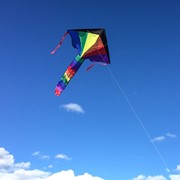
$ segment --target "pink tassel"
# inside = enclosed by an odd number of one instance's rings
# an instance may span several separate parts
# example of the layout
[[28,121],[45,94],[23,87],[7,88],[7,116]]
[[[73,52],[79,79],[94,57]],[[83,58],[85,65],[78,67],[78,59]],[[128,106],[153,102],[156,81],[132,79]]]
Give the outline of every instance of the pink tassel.
[[86,70],[87,71],[88,71],[96,64],[93,64],[89,66]]
[[61,40],[54,50],[50,53],[53,54],[57,51],[57,50],[62,44],[64,40],[68,33],[67,31],[63,36]]

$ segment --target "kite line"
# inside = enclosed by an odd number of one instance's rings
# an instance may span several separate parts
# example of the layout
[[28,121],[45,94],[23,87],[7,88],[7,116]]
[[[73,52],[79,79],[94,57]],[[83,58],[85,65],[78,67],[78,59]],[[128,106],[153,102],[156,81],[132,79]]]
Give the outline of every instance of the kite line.
[[148,131],[144,125],[141,119],[133,106],[126,94],[122,88],[117,80],[117,79],[109,67],[107,65],[107,70],[108,70],[111,76],[115,82],[118,88],[122,94],[131,110],[135,116],[138,122],[144,131],[151,143],[154,148],[159,156],[164,165],[169,172],[170,172],[170,168],[169,170],[166,160],[165,162],[165,159],[161,153],[158,149],[154,142],[153,142],[151,137]]
[[[107,70],[108,70],[112,78],[115,82],[118,88],[122,94],[131,110],[135,116],[138,122],[144,131],[146,135],[150,141],[155,150],[160,158],[162,162],[168,171],[170,172],[170,170],[165,159],[155,144],[152,140],[152,139],[148,131],[144,125],[141,119],[136,111],[128,97],[121,86],[120,85],[118,81],[117,80],[117,79],[114,74],[108,66],[107,65]],[[99,53],[99,54],[102,58],[103,60],[103,56]]]

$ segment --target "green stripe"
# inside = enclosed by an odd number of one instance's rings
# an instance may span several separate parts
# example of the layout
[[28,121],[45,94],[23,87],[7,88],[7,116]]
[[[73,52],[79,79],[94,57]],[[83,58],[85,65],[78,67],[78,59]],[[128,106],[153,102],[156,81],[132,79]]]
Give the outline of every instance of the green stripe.
[[64,83],[67,87],[69,81],[65,78],[65,77],[64,75],[61,79]]
[[81,44],[81,53],[82,53],[85,45],[88,33],[89,32],[79,32],[79,36]]
[[74,58],[78,61],[77,62],[83,63],[84,61],[83,57],[82,59],[80,55],[78,55]]

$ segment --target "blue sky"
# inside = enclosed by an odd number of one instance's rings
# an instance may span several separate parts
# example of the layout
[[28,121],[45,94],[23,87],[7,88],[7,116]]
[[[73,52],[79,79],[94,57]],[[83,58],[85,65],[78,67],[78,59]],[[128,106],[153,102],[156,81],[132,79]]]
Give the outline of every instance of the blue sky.
[[[133,1],[127,0],[113,1],[69,1],[47,0],[43,1],[1,0],[0,4],[0,79],[1,85],[0,92],[0,176],[2,180],[7,174],[11,180],[15,177],[21,179],[17,172],[29,174],[29,180],[45,179],[46,180],[60,178],[76,180],[83,179],[102,180],[166,180],[180,180],[180,160],[179,155],[180,149],[179,130],[180,110],[180,86],[179,81],[180,71],[180,4],[179,0]],[[76,55],[76,50],[72,47],[70,37],[67,36],[62,46],[54,55],[49,55],[67,29],[80,28],[99,28],[100,26],[106,29],[111,60],[111,64],[107,67],[97,65],[86,73],[86,68],[91,64],[87,59],[60,97],[54,96],[54,89],[59,79],[69,64]]]

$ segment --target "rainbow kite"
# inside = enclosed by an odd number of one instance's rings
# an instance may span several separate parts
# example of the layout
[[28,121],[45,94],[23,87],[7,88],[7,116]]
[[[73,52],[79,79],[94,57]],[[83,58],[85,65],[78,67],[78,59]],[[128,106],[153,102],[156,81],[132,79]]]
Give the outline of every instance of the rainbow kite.
[[[67,30],[67,31],[64,35],[56,48],[50,54],[54,54],[56,50],[60,47],[64,39],[67,34],[70,34],[72,41],[72,46],[78,50],[78,54],[71,63],[68,67],[63,76],[62,76],[55,89],[55,95],[59,96],[64,89],[65,89],[69,82],[78,70],[82,64],[86,59],[88,59],[93,62],[96,62],[101,63],[105,65],[110,64],[110,60],[106,35],[105,31],[106,30],[102,28],[100,29],[79,29]],[[88,71],[94,64],[87,68]]]

